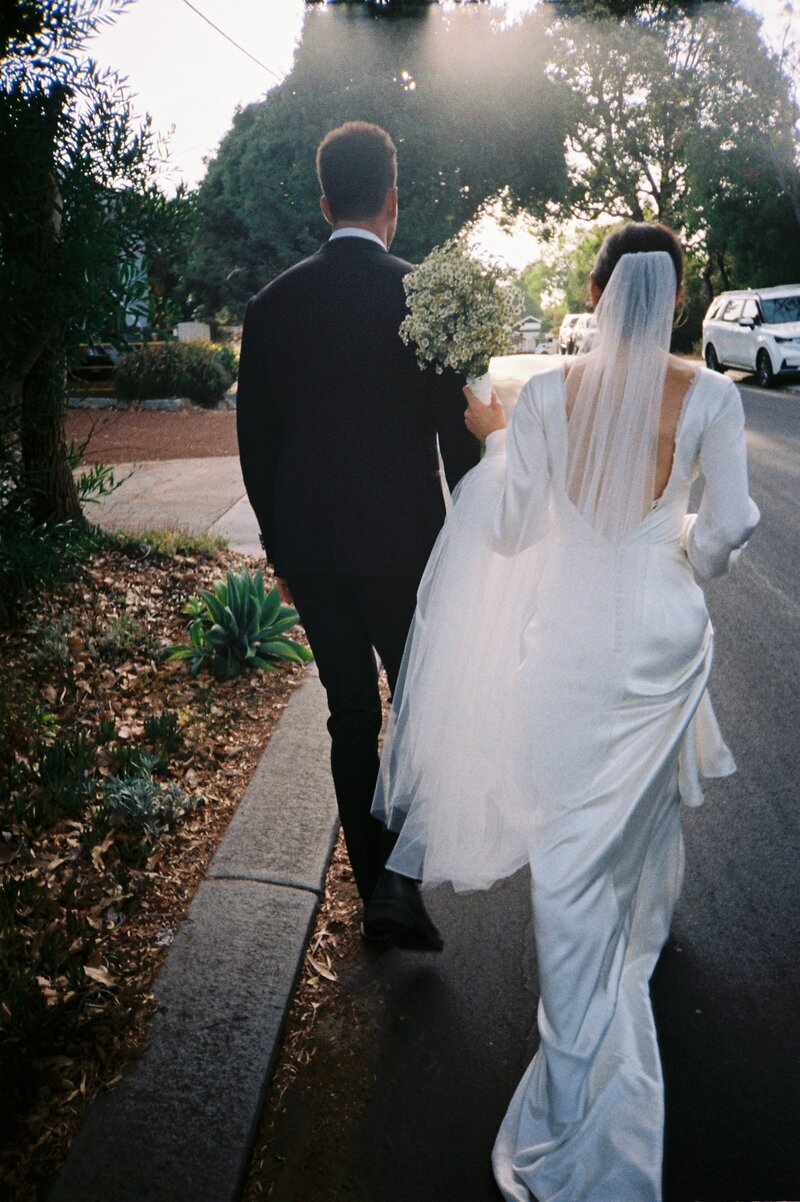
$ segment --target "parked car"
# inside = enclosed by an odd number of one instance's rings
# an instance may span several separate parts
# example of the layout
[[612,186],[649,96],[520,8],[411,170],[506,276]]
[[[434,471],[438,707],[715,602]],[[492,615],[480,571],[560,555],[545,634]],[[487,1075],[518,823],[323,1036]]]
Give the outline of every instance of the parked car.
[[762,386],[770,387],[778,376],[784,373],[800,371],[800,284],[724,292],[712,302],[703,322],[703,353],[706,364],[711,370],[723,372],[727,367],[755,371]]
[[575,351],[574,332],[575,327],[580,319],[586,316],[585,314],[569,313],[565,315],[560,327],[558,339],[560,353],[565,354],[573,354]]
[[572,336],[575,354],[584,354],[593,349],[598,333],[598,327],[595,313],[581,314],[573,329]]

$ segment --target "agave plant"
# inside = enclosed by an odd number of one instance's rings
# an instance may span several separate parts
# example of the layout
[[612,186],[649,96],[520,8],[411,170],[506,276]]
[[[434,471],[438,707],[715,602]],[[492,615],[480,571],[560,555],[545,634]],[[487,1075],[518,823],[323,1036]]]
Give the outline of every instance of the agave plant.
[[189,659],[191,674],[195,677],[205,664],[220,678],[231,679],[246,669],[269,670],[281,663],[307,663],[313,658],[309,649],[285,635],[299,622],[299,615],[293,607],[282,605],[277,586],[267,594],[261,569],[253,576],[245,569],[238,573],[228,570],[227,579],[216,580],[211,590],[202,590],[188,602],[182,613],[191,619],[188,628],[189,642],[168,647],[165,654],[169,660]]

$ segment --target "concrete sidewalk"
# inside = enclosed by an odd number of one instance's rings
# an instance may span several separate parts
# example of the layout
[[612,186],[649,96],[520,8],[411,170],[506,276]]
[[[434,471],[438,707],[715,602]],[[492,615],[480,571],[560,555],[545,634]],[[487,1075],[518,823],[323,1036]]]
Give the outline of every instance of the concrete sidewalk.
[[184,530],[193,533],[210,533],[224,536],[233,550],[262,556],[257,522],[246,495],[238,457],[218,457],[168,460],[114,465],[114,474],[120,485],[112,494],[84,507],[87,518],[107,530],[122,530],[133,533],[159,528]]

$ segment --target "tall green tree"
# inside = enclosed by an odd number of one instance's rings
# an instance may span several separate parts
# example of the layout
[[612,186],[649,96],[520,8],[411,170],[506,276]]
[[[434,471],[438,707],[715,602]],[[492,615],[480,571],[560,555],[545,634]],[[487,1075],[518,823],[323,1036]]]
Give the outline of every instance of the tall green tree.
[[737,14],[736,37],[727,39],[724,58],[728,76],[712,78],[707,107],[692,135],[687,181],[691,202],[684,221],[692,244],[702,263],[709,291],[718,286],[767,285],[800,278],[800,110],[796,99],[800,75],[793,80],[786,57],[758,44],[751,17]]
[[0,156],[4,175],[0,203],[0,431],[4,477],[21,461],[22,473],[14,476],[13,489],[4,480],[4,497],[24,493],[37,523],[52,518],[81,518],[64,435],[65,372],[84,344],[102,331],[112,313],[124,309],[137,279],[132,265],[141,254],[142,197],[152,188],[158,148],[148,123],[135,121],[126,87],[113,72],[102,73],[82,54],[89,35],[125,8],[129,0],[57,0],[45,5],[31,0],[15,0],[4,6],[0,48]]
[[524,314],[535,317],[544,323],[543,327],[547,332],[551,327],[550,314],[545,305],[543,297],[557,285],[552,265],[543,260],[536,260],[528,265],[519,275],[518,283],[524,295]]
[[798,111],[800,92],[800,9],[795,1],[789,0],[784,9],[785,23],[780,48],[773,56],[781,73],[788,81],[795,100],[795,121],[789,128],[783,120],[771,120],[769,125],[770,135],[766,148],[767,154],[782,193],[789,204],[796,221],[800,226],[800,115]]
[[502,192],[508,210],[542,211],[547,201],[560,198],[566,183],[563,149],[567,117],[563,85],[546,78],[548,13],[537,10],[512,28],[502,28],[491,8],[473,4],[445,10],[433,6],[415,19],[373,20],[362,5],[344,5],[338,10],[310,8],[291,74],[263,100],[238,112],[201,186],[198,200],[200,231],[192,261],[193,278],[211,312],[224,304],[239,312],[248,297],[285,268],[316,249],[326,236],[314,166],[315,149],[326,131],[351,118],[373,121],[387,128],[398,145],[401,216],[395,251],[414,261],[471,220],[486,201]]
[[140,196],[137,210],[135,197],[131,197],[132,221],[136,229],[149,289],[148,324],[155,330],[169,329],[177,322],[193,318],[197,302],[191,293],[187,272],[190,253],[197,231],[197,194],[181,183],[172,196],[152,188]]
[[[657,218],[681,231],[703,267],[709,292],[721,283],[726,286],[746,272],[741,255],[752,242],[753,218],[759,211],[770,217],[771,228],[763,228],[763,240],[779,246],[788,232],[797,167],[796,144],[797,102],[785,69],[760,38],[758,18],[737,4],[696,5],[683,12],[628,16],[621,19],[563,19],[558,22],[550,71],[571,90],[574,118],[568,138],[572,212],[590,220],[605,215],[636,219]],[[763,266],[761,283],[776,282],[766,276],[786,270],[786,259]]]

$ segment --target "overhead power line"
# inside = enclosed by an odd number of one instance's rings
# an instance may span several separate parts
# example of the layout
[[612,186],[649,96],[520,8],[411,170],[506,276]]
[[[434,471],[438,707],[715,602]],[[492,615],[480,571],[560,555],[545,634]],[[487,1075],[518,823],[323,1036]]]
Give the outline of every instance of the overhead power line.
[[189,0],[183,0],[184,4],[210,26],[219,34],[235,47],[263,69],[280,81],[283,81],[283,76],[280,75],[237,42],[218,26]]

